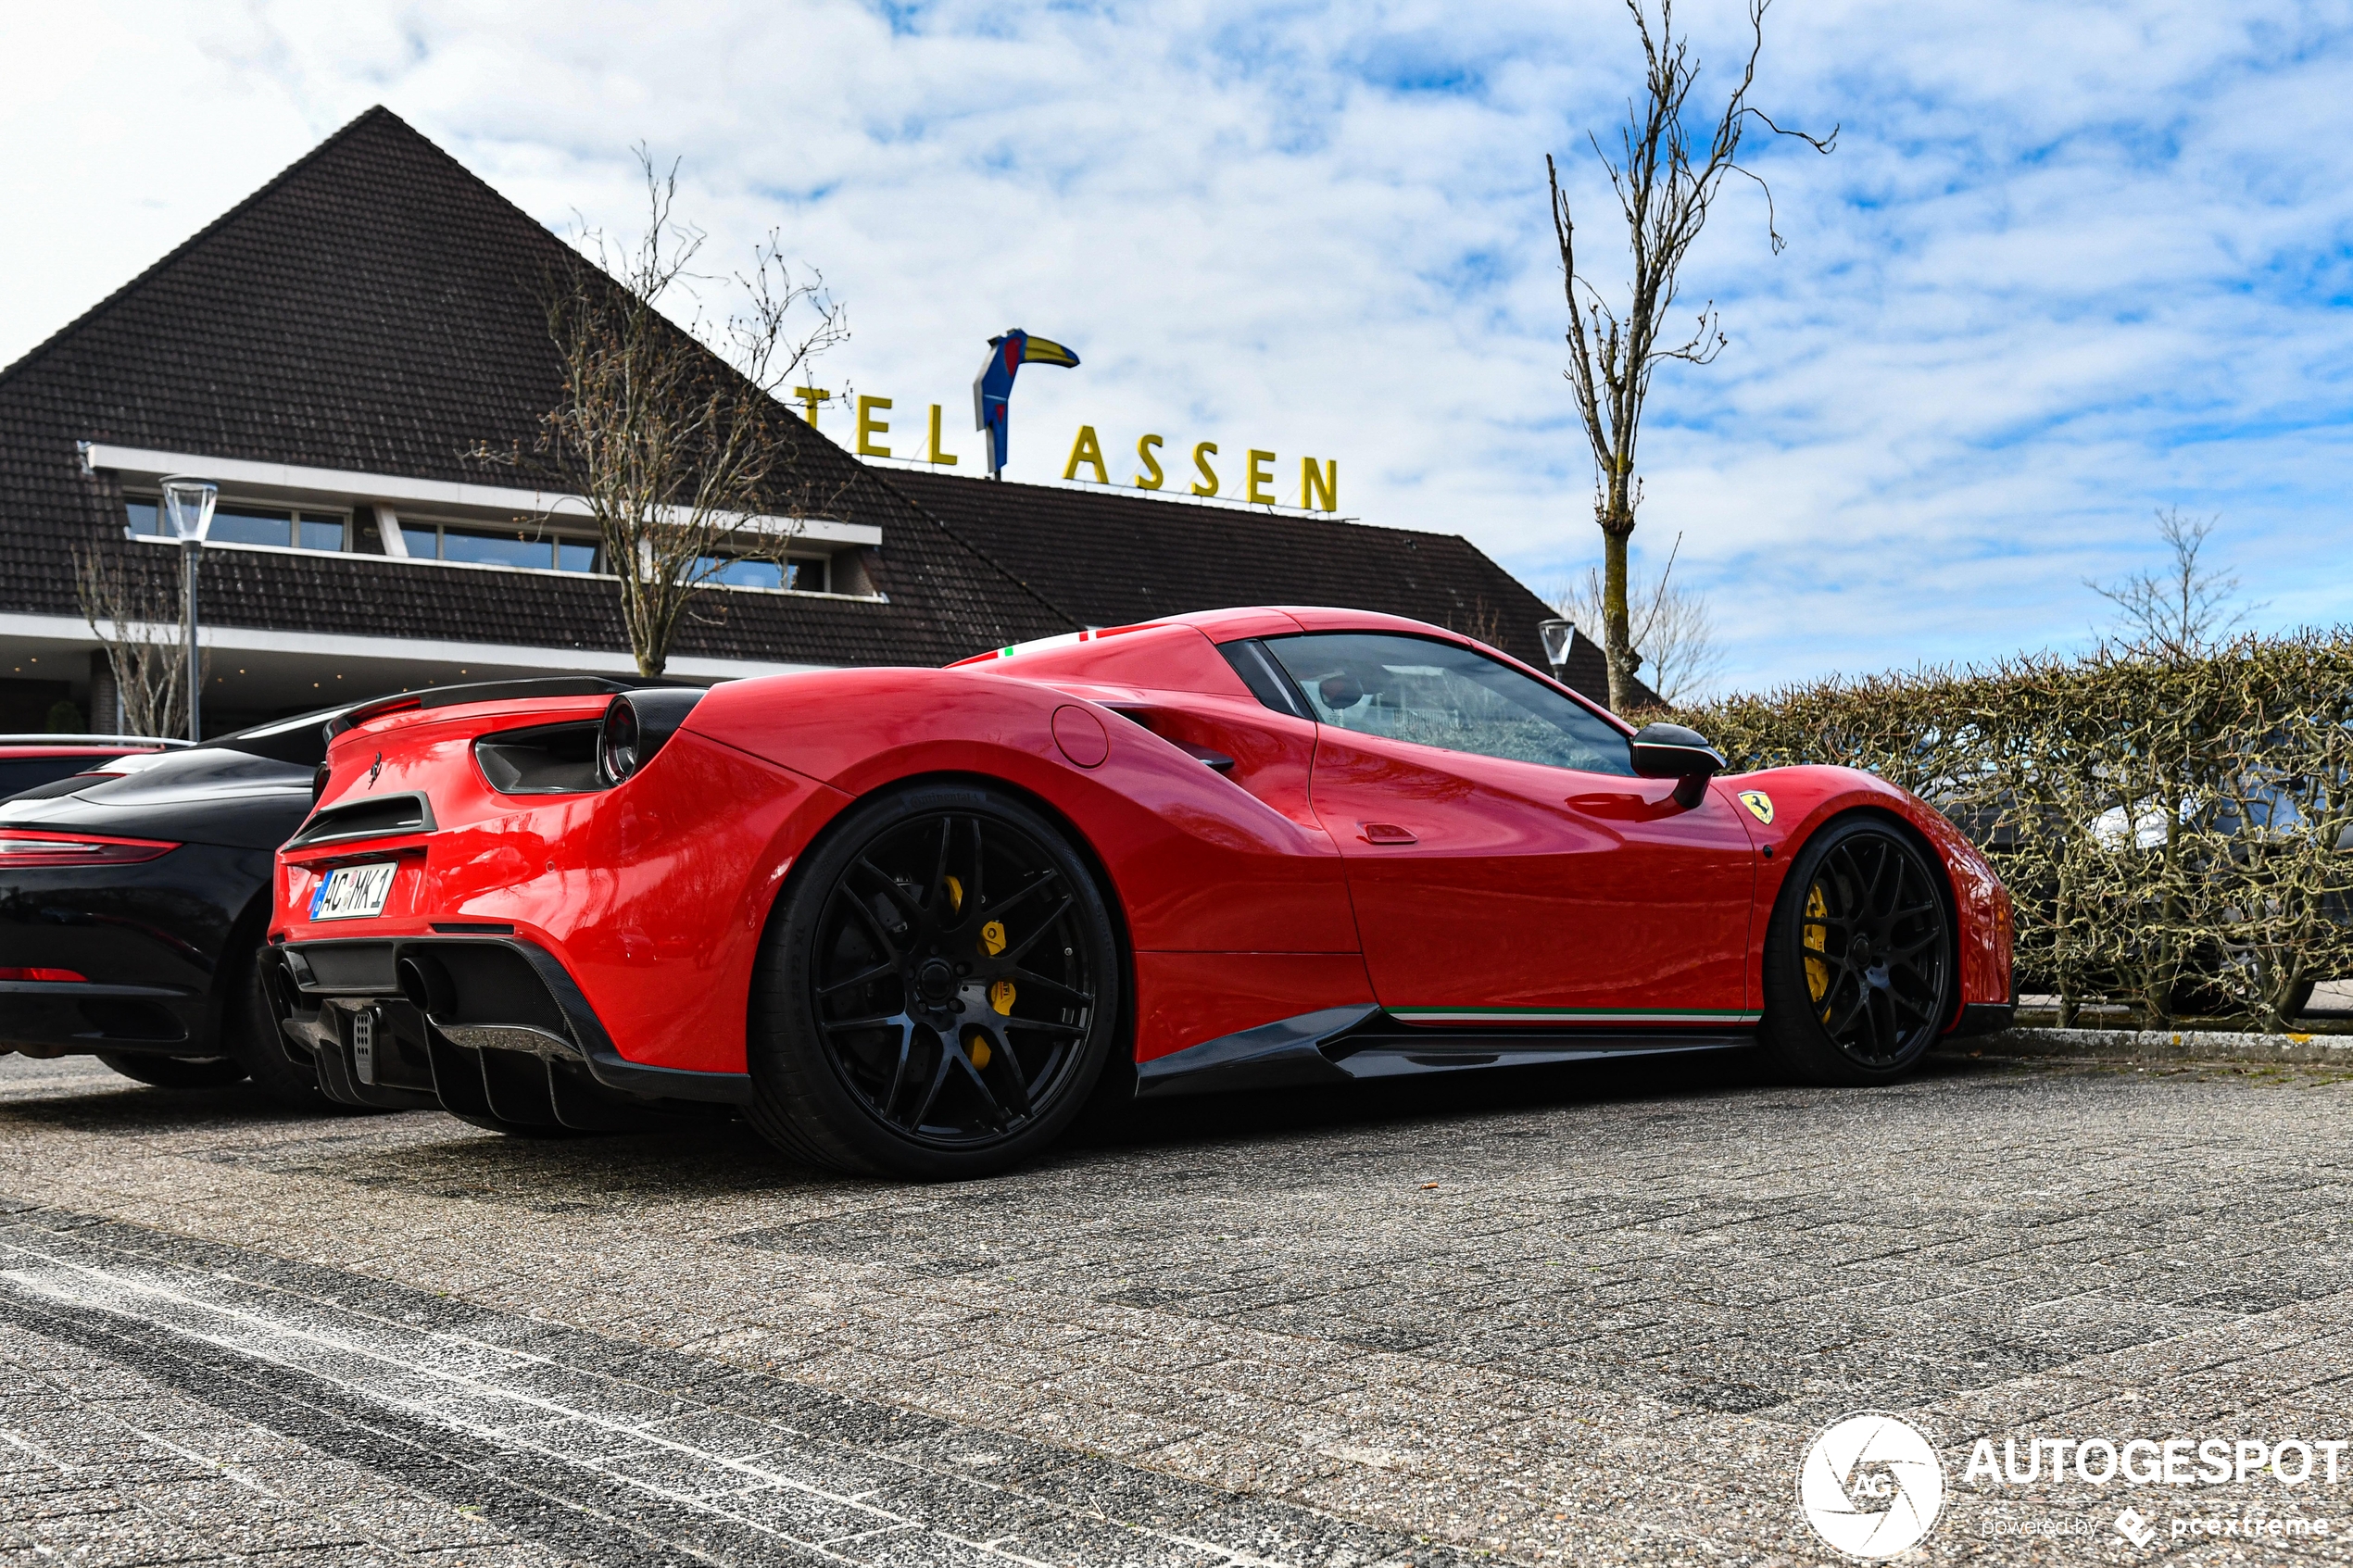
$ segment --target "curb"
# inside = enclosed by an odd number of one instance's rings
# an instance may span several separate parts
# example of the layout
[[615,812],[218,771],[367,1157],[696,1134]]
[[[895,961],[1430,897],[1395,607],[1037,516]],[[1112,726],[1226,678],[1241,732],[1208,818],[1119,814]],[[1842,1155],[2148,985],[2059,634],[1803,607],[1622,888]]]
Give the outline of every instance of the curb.
[[1974,1054],[1992,1056],[2156,1060],[2220,1060],[2278,1063],[2353,1063],[2353,1035],[2208,1031],[2148,1031],[2015,1027],[1970,1041]]

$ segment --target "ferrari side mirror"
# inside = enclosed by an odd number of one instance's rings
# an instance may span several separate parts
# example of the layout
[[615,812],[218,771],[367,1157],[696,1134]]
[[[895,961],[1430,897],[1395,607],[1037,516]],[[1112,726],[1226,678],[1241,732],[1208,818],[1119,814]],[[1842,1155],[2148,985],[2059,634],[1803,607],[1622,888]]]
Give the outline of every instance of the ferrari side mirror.
[[1709,779],[1727,766],[1726,759],[1695,731],[1682,725],[1656,721],[1642,727],[1630,740],[1631,761],[1636,775],[1648,778],[1673,778],[1680,781],[1673,798],[1687,810],[1699,805]]

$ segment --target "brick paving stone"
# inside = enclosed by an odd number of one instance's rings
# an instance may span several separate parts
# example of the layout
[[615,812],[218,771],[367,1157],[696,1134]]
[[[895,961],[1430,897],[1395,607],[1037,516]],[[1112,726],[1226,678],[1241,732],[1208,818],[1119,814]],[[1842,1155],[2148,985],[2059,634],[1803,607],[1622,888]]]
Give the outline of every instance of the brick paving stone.
[[[1418,1562],[1724,1562],[1830,1559],[1792,1502],[1797,1461],[1821,1424],[1866,1407],[1910,1418],[1942,1446],[1950,1499],[1926,1556],[1979,1562],[2347,1561],[2347,1541],[2155,1541],[2138,1560],[2108,1525],[2127,1499],[2149,1514],[2314,1504],[2276,1486],[1990,1488],[1960,1479],[1977,1436],[2353,1435],[2352,1085],[2332,1073],[2151,1073],[1944,1060],[1907,1084],[1856,1094],[1789,1088],[1730,1061],[1535,1074],[1346,1095],[1151,1108],[1028,1171],[950,1189],[837,1180],[786,1165],[740,1127],[668,1137],[507,1142],[430,1114],[310,1120],[266,1110],[242,1089],[180,1095],[135,1087],[87,1061],[1,1061],[0,1293],[0,1561],[84,1546],[104,1561],[642,1562],[688,1548],[728,1560],[903,1562],[1060,1562],[1257,1561],[1345,1568]],[[212,1346],[132,1287],[157,1283],[309,1325]],[[622,1494],[649,1499],[624,1523],[590,1517]],[[147,1338],[105,1330],[122,1312],[149,1314]],[[2353,1452],[2336,1506],[2353,1519]],[[517,1396],[560,1407],[523,1420]]]

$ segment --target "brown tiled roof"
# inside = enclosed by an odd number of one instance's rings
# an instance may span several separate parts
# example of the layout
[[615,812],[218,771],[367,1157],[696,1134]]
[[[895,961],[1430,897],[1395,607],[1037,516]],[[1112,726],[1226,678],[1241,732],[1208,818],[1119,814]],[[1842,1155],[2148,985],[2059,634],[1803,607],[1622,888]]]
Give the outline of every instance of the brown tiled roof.
[[[371,109],[0,375],[0,607],[73,616],[71,549],[120,534],[121,496],[109,476],[81,473],[76,441],[436,480],[499,482],[462,455],[478,445],[530,444],[562,380],[542,305],[548,278],[578,263],[567,245],[385,109]],[[1535,624],[1549,613],[1536,597],[1464,539],[1327,520],[864,466],[807,426],[792,425],[804,483],[838,498],[834,513],[883,529],[884,545],[869,567],[886,602],[717,593],[676,641],[678,655],[838,664],[939,663],[1012,641],[1192,609],[1265,602],[1333,604],[1404,614],[1489,637],[1531,663],[1541,660]],[[203,563],[207,620],[274,630],[616,650],[626,648],[614,585],[595,579],[417,569],[376,556],[209,551]],[[1579,689],[1602,693],[1598,650],[1580,640],[1568,671]]]
[[[1407,616],[1479,637],[1541,669],[1545,659],[1537,628],[1555,612],[1465,538],[1322,518],[1129,495],[1112,489],[1021,484],[894,467],[874,470],[981,554],[1073,621],[1088,626],[1121,625],[1171,613],[1256,604],[1326,604]],[[1579,633],[1565,669],[1572,686],[1605,700],[1607,684],[1602,651]]]
[[[385,109],[365,114],[0,375],[0,604],[38,613],[72,614],[70,547],[120,532],[120,497],[107,479],[80,473],[76,440],[436,480],[497,482],[461,456],[473,445],[528,443],[560,393],[560,367],[541,305],[547,278],[574,259],[561,241]],[[1068,630],[1068,621],[997,572],[829,442],[810,432],[800,455],[814,488],[841,491],[844,510],[884,528],[887,550],[875,571],[887,604],[712,593],[711,612],[681,630],[680,655],[832,663],[943,662],[995,643]],[[264,628],[609,649],[626,648],[614,585],[592,580],[420,570],[365,555],[264,556],[216,550],[203,560],[207,619]]]

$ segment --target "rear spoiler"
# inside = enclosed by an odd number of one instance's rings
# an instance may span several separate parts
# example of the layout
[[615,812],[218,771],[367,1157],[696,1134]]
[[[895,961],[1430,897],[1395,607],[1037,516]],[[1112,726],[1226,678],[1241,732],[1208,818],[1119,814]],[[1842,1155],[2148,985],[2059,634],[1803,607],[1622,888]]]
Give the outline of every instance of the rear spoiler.
[[428,709],[475,702],[544,697],[609,696],[650,687],[699,686],[697,683],[671,682],[655,679],[563,676],[480,683],[397,694],[365,702],[327,721],[326,734],[329,739],[379,717],[401,711]]

